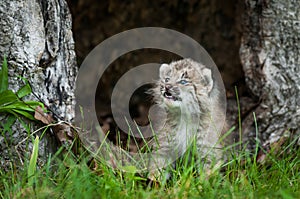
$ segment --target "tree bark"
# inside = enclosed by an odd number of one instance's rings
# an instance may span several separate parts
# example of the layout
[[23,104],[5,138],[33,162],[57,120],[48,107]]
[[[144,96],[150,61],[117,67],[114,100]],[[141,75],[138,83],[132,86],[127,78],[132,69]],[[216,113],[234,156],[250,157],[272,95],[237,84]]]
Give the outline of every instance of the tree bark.
[[[300,6],[299,1],[295,0],[290,1],[282,0],[273,1],[267,0],[246,0],[245,5],[244,28],[240,51],[241,60],[245,74],[247,84],[252,93],[258,100],[258,104],[254,110],[257,119],[258,129],[258,137],[264,146],[268,146],[284,137],[296,136],[300,134],[300,102],[299,100],[300,92]],[[255,144],[255,139],[256,133],[252,111],[243,122],[243,139],[251,141],[249,147],[252,148]]]
[[[71,16],[65,0],[2,0],[0,3],[0,57],[6,56],[8,61],[9,77],[9,81],[10,89],[15,91],[19,89],[22,84],[22,80],[16,76],[25,77],[29,82],[32,88],[32,94],[26,100],[42,101],[55,115],[58,120],[71,121],[74,117],[75,104],[74,93],[75,77],[77,70],[76,59],[74,49],[74,43],[71,28]],[[3,134],[0,135],[0,166],[5,167],[11,163],[15,164],[22,163],[24,156],[31,152],[31,137],[25,142],[21,142],[29,136],[20,123],[17,122],[13,128],[13,135]],[[47,159],[47,154],[56,148],[53,144],[53,136],[46,134],[40,143],[40,163]],[[32,123],[31,133],[37,128],[36,123]],[[33,139],[36,136],[32,135]]]

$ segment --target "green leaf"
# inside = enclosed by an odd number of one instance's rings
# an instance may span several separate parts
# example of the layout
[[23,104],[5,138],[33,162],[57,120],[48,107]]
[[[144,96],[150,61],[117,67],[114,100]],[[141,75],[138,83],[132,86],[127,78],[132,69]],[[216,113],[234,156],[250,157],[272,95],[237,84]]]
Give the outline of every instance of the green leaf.
[[0,110],[3,110],[1,111],[0,112],[2,112],[9,109],[13,110],[17,109],[26,111],[33,112],[35,111],[34,108],[33,108],[29,106],[25,103],[21,101],[17,101],[5,106],[0,106]]
[[22,79],[25,83],[25,85],[17,91],[17,94],[19,98],[21,98],[25,96],[30,94],[32,91],[31,87],[27,79],[21,76],[18,76],[18,78]]
[[30,160],[27,174],[28,180],[28,184],[29,186],[33,186],[36,181],[36,175],[35,175],[37,163],[38,153],[39,137],[37,136],[34,142],[33,147],[33,148]]
[[21,110],[15,109],[13,111],[18,114],[23,116],[31,120],[35,120],[34,116],[32,114],[28,113],[28,111]]
[[14,93],[10,90],[6,90],[1,93],[0,94],[0,107],[3,106],[5,106],[14,102],[19,101],[19,100],[16,94]]
[[18,114],[23,116],[31,120],[35,120],[34,116],[27,111],[26,110],[14,109],[10,107],[0,107],[0,113],[8,113],[14,115],[16,118],[18,115]]
[[[25,102],[20,99],[25,96],[31,94],[32,90],[29,83],[27,79],[20,76],[17,77],[21,78],[25,83],[25,85],[19,89],[15,94],[12,90],[8,90],[8,74],[7,61],[5,57],[4,58],[2,68],[0,71],[0,113],[5,113],[10,114],[15,118],[19,118],[18,115],[20,115],[26,118],[31,120],[35,120],[34,115],[35,110],[37,106],[41,106],[44,110],[44,104],[40,102],[34,101],[27,101]],[[15,121],[16,120],[11,118],[12,119],[7,122],[9,122],[6,126],[10,127]]]
[[21,98],[25,96],[30,94],[32,91],[30,86],[29,83],[26,83],[23,87],[18,90],[17,93],[16,93],[19,98]]
[[6,90],[8,89],[8,74],[7,61],[5,56],[3,61],[2,68],[0,71],[0,93],[1,93]]
[[[37,106],[41,106],[42,109],[45,109],[44,106],[45,105],[41,102],[35,101],[25,101],[24,103],[26,104],[35,110]],[[47,110],[43,110],[45,111]]]

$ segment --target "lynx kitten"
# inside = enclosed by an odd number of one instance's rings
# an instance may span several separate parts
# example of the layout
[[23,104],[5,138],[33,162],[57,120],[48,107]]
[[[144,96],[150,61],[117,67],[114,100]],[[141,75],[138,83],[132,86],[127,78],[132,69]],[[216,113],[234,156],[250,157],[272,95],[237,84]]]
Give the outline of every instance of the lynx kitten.
[[197,151],[197,155],[203,162],[206,167],[211,167],[211,162],[220,160],[222,156],[222,151],[219,139],[221,131],[219,127],[223,126],[225,117],[224,112],[220,107],[219,92],[218,88],[215,84],[211,69],[191,59],[184,59],[168,64],[162,64],[160,68],[160,79],[152,91],[154,98],[156,104],[165,110],[166,115],[164,124],[156,136],[152,143],[152,148],[157,149],[154,161],[150,163],[149,168],[153,169],[157,166],[170,164],[175,159],[182,156],[193,140],[196,140]]

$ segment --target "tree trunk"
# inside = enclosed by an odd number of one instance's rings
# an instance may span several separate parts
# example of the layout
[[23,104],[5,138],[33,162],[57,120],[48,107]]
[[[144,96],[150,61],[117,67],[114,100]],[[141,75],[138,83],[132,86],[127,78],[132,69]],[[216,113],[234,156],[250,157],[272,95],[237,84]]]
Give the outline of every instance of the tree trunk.
[[[258,137],[264,146],[268,146],[284,137],[295,136],[300,134],[300,103],[299,99],[300,93],[300,25],[300,6],[299,1],[295,0],[290,1],[282,0],[273,1],[265,0],[246,0],[245,6],[244,29],[240,51],[240,55],[246,79],[246,82],[253,95],[257,97],[258,103],[254,110],[257,119],[258,129]],[[243,122],[243,140],[250,140],[250,148],[254,146],[254,142],[256,134],[252,111]]]
[[[22,80],[16,76],[25,77],[29,82],[32,88],[32,94],[25,100],[31,100],[40,101],[48,107],[57,119],[71,122],[74,117],[75,103],[74,94],[75,76],[77,72],[73,38],[71,28],[71,18],[68,7],[65,0],[1,0],[0,7],[0,52],[1,60],[5,55],[8,61],[9,77],[9,84],[11,89],[15,91],[19,89],[22,84]],[[30,132],[26,132],[20,123],[17,122],[13,127],[13,135],[3,134],[0,135],[0,164],[3,168],[13,162],[13,164],[22,162],[23,157],[28,155],[31,151],[31,140],[37,135],[31,135],[27,141],[21,142],[31,133],[37,129],[36,122],[31,124]],[[47,159],[47,154],[55,149],[53,136],[46,134],[40,142],[40,163]]]

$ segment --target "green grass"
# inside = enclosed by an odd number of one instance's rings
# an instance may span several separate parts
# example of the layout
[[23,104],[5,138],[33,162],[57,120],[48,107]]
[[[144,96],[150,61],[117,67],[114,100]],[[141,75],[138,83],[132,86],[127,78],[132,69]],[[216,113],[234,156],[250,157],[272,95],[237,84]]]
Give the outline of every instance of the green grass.
[[253,157],[244,152],[239,152],[239,156],[232,155],[229,159],[229,163],[224,165],[223,171],[215,173],[208,178],[203,175],[196,167],[193,161],[188,162],[184,159],[180,162],[178,167],[173,171],[169,180],[162,180],[161,184],[154,184],[150,185],[146,178],[132,173],[125,173],[109,168],[104,164],[98,163],[91,165],[86,158],[87,154],[82,154],[82,158],[74,159],[74,156],[64,155],[65,159],[57,158],[59,154],[54,155],[43,167],[35,172],[34,176],[36,181],[33,182],[27,172],[29,166],[31,167],[29,159],[24,170],[14,170],[13,168],[8,172],[0,171],[0,194],[1,198],[108,198],[300,198],[300,150],[290,147],[285,153],[278,156],[269,154],[264,164],[257,164]]

